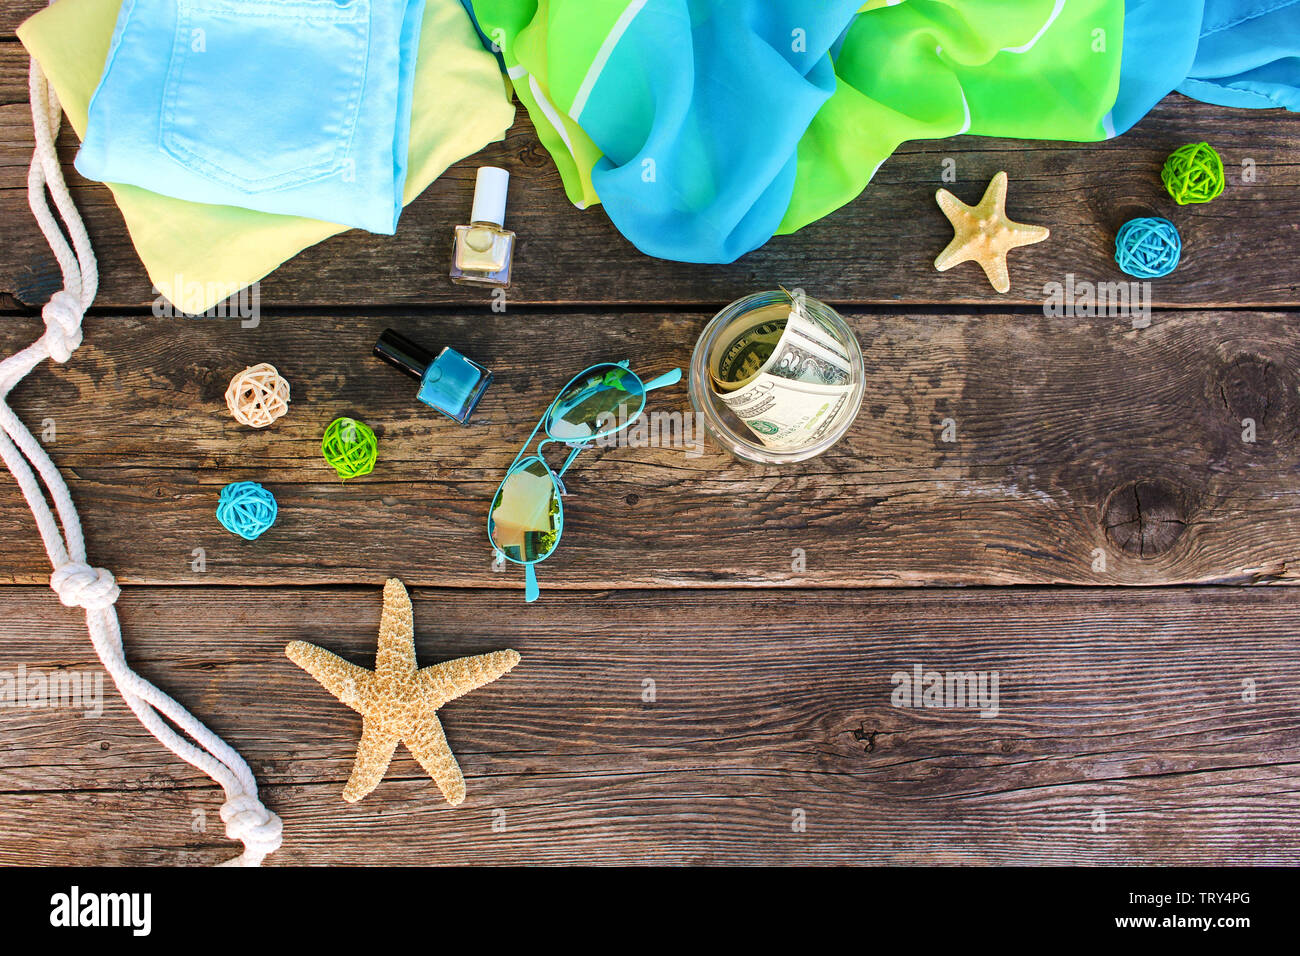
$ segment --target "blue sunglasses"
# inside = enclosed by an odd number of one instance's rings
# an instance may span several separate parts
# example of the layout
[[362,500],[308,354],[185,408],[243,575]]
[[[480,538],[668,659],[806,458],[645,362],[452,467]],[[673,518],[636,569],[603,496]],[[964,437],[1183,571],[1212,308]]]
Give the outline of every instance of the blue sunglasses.
[[[570,380],[543,414],[506,474],[493,499],[488,518],[488,538],[494,549],[494,567],[501,568],[508,561],[525,567],[525,601],[531,603],[540,596],[534,565],[548,558],[557,548],[563,529],[563,496],[568,495],[562,478],[581,451],[596,440],[627,428],[644,410],[646,393],[681,381],[682,371],[677,368],[646,383],[622,362],[595,364]],[[542,453],[544,447],[557,442],[571,448],[560,469],[552,469]],[[529,451],[539,430],[545,430],[545,436],[530,455]]]

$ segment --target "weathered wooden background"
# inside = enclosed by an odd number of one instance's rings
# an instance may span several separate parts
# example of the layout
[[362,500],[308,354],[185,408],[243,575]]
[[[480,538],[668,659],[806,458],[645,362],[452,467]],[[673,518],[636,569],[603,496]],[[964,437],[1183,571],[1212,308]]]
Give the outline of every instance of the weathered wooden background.
[[[522,114],[506,140],[451,170],[407,210],[395,238],[348,232],[308,250],[261,283],[262,321],[154,318],[153,293],[106,189],[77,178],[65,133],[65,169],[100,256],[102,292],[73,362],[36,371],[13,395],[17,412],[46,435],[83,514],[92,562],[110,567],[125,587],[119,607],[131,661],[245,753],[287,829],[279,863],[647,862],[1300,863],[1300,599],[1289,585],[1300,579],[1300,116],[1215,109],[1172,95],[1135,130],[1111,143],[1082,145],[967,138],[909,145],[887,162],[863,197],[821,222],[726,266],[688,266],[640,256],[597,210],[575,211]],[[844,311],[865,347],[871,384],[860,420],[828,455],[786,470],[738,464],[712,444],[591,451],[570,474],[564,546],[541,567],[542,600],[524,606],[518,573],[493,574],[484,529],[489,498],[536,416],[575,369],[624,356],[650,374],[686,364],[698,329],[726,301],[779,284],[801,287]],[[211,863],[233,853],[217,819],[219,790],[157,745],[108,688],[102,714],[0,707],[0,862]],[[468,777],[468,801],[452,810],[403,751],[378,789],[357,806],[341,802],[360,722],[282,656],[288,640],[311,639],[369,666],[385,576],[412,585],[422,662],[513,646],[524,660],[507,678],[445,708],[445,726]],[[27,60],[12,31],[36,0],[0,2],[0,346],[6,354],[39,334],[38,310],[59,274],[27,210]],[[58,605],[29,514],[13,484],[0,487],[0,671],[96,670],[79,614]],[[1142,211],[1174,218],[1186,242],[1180,270],[1156,284],[1149,328],[1120,317],[1045,317],[1045,283],[1122,279],[1110,260],[1115,227]],[[1012,292],[999,298],[972,264],[938,275],[930,264],[951,234],[931,197],[951,156],[958,195],[973,202],[998,168],[1010,172],[1012,217],[1052,227],[1050,241],[1012,253]],[[444,279],[451,227],[467,212],[474,167],[490,161],[513,170],[509,224],[520,236],[507,313]],[[498,374],[470,428],[456,426],[415,403],[413,384],[368,356],[383,327],[461,348]],[[892,707],[892,673],[926,669],[999,672],[1000,712]],[[221,400],[231,374],[256,361],[273,361],[293,384],[291,414],[263,433],[238,427]],[[1206,138],[1222,151],[1230,185],[1210,206],[1175,208],[1156,176],[1172,147]],[[220,487],[247,478],[272,487],[282,509],[276,528],[252,544],[225,534],[212,517]],[[342,485],[317,454],[322,428],[340,413],[365,419],[381,437],[374,474]],[[654,394],[652,408],[689,412],[684,385]]]

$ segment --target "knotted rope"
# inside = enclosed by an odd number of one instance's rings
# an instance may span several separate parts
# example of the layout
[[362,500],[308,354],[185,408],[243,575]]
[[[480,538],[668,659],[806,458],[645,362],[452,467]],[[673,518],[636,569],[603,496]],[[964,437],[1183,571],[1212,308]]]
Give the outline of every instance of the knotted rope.
[[[28,203],[61,269],[64,287],[41,310],[46,332],[34,343],[0,363],[0,457],[11,472],[31,510],[54,571],[49,584],[64,605],[83,608],[94,650],[135,716],[166,748],[219,783],[227,796],[220,813],[228,837],[244,844],[243,854],[224,865],[257,865],[281,845],[281,820],[259,801],[256,780],[240,755],[170,697],[135,673],[126,662],[115,604],[120,592],[110,571],[88,565],[80,520],[66,485],[49,456],[7,404],[12,388],[47,357],[64,364],[82,342],[82,318],[98,292],[97,263],[86,231],[64,180],[55,148],[62,110],[35,60],[28,76],[36,144],[28,178]],[[70,247],[46,199],[47,190],[72,242]],[[53,513],[41,488],[42,483],[54,508]]]

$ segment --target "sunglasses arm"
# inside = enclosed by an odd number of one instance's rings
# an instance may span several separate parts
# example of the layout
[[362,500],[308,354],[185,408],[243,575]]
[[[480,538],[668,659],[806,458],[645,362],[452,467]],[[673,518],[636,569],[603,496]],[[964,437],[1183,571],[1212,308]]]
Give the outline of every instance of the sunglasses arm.
[[531,603],[537,600],[540,592],[533,563],[528,563],[524,565],[525,575],[525,599],[526,603]]
[[674,384],[680,381],[682,377],[682,372],[680,368],[676,368],[648,382],[644,383],[643,388],[647,392]]

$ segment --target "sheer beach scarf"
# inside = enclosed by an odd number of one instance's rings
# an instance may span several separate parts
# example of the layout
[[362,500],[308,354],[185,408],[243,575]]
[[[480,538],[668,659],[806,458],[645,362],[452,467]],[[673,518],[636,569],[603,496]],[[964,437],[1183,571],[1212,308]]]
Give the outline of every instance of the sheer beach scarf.
[[62,111],[38,64],[33,60],[28,81],[36,143],[27,183],[30,207],[61,269],[63,286],[41,310],[46,332],[28,347],[0,362],[0,454],[29,505],[53,569],[49,584],[64,605],[83,608],[93,648],[124,699],[141,723],[170,751],[216,781],[226,793],[220,813],[228,837],[243,843],[244,851],[225,865],[258,865],[281,845],[281,820],[259,801],[256,779],[241,756],[169,696],[135,673],[126,662],[115,604],[120,592],[109,570],[89,566],[79,517],[64,480],[48,455],[9,406],[8,395],[21,380],[46,358],[65,364],[82,341],[82,318],[95,298],[98,285],[97,264],[89,238],[62,175],[55,146]]
[[818,0],[468,0],[483,34],[494,44],[575,206],[602,204],[614,225],[640,250],[656,257],[693,262],[731,262],[776,235],[792,233],[854,199],[900,143],[968,134],[1042,140],[1099,141],[1123,132],[1173,89],[1220,105],[1300,108],[1300,0]]

